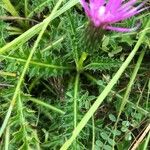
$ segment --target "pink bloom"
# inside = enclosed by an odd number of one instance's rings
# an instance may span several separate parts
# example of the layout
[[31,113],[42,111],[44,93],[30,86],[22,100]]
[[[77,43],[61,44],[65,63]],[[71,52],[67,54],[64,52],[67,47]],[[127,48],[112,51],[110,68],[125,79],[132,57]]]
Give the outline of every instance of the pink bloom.
[[128,32],[136,30],[138,28],[139,24],[136,27],[132,28],[123,28],[115,27],[111,26],[111,24],[124,20],[125,20],[137,14],[146,9],[147,8],[142,8],[146,1],[135,7],[134,6],[137,2],[137,0],[130,0],[127,2],[124,1],[126,0],[108,0],[108,2],[105,1],[107,0],[88,0],[90,2],[87,2],[87,0],[81,0],[80,1],[85,11],[91,22],[93,22],[94,26],[97,27],[101,27],[101,28],[115,31],[124,32]]

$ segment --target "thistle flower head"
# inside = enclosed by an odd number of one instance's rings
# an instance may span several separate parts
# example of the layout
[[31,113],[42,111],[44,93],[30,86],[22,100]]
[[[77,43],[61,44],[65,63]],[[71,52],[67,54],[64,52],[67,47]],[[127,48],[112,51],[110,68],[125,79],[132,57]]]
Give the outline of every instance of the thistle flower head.
[[137,14],[146,9],[147,8],[142,8],[146,1],[145,1],[137,6],[135,7],[134,7],[137,2],[137,0],[130,0],[126,2],[125,1],[125,0],[88,0],[90,2],[87,2],[87,0],[80,0],[81,3],[88,17],[95,27],[100,27],[104,29],[112,30],[122,32],[127,32],[131,31],[136,30],[139,25],[133,28],[120,28],[111,26],[111,24],[116,23],[120,21],[125,20]]

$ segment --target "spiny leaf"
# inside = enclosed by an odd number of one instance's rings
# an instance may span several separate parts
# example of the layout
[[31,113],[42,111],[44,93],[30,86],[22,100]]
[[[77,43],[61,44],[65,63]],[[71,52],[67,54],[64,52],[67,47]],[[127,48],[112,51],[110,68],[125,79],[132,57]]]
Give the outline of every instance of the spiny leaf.
[[95,70],[93,71],[97,70],[101,70],[99,71],[106,70],[111,70],[113,68],[119,68],[121,66],[122,62],[120,60],[114,59],[107,57],[98,57],[98,59],[97,60],[90,63],[83,68],[86,70]]

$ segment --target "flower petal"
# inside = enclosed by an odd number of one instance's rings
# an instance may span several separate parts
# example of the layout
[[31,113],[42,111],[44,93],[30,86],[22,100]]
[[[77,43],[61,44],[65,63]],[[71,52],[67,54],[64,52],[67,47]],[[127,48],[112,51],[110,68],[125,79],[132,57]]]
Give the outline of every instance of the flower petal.
[[90,14],[90,10],[86,1],[84,0],[80,0],[81,5],[83,6],[84,10],[88,17],[92,16]]
[[114,18],[107,18],[110,20],[108,20],[110,24],[115,23],[120,21],[125,20],[133,16],[138,14],[143,11],[149,8],[150,7],[144,7],[146,8],[139,9],[139,6],[138,6],[134,8],[133,8],[127,12],[121,12],[117,14],[116,14]]
[[132,9],[134,4],[135,4],[137,0],[132,0],[124,4],[118,9],[118,13],[123,13],[127,12]]
[[99,8],[100,7],[104,5],[105,1],[103,0],[90,0],[90,4],[89,5],[91,10],[98,10]]
[[106,26],[105,29],[114,31],[123,32],[131,32],[135,31],[140,27],[141,23],[139,21],[136,26],[132,28],[126,28],[116,27],[110,26]]
[[134,8],[127,13],[126,13],[123,15],[118,19],[114,20],[113,24],[114,23],[117,22],[128,19],[129,18],[136,15],[145,10],[149,8],[150,7],[146,7],[138,10],[137,8]]
[[134,5],[137,1],[138,0],[130,0],[130,1],[122,5],[119,9],[120,10],[122,10]]
[[106,7],[107,11],[111,11],[109,12],[114,13],[121,5],[123,0],[109,0],[107,4],[106,3]]
[[100,6],[104,4],[105,2],[105,0],[88,0],[91,2],[89,3],[94,3],[95,5]]

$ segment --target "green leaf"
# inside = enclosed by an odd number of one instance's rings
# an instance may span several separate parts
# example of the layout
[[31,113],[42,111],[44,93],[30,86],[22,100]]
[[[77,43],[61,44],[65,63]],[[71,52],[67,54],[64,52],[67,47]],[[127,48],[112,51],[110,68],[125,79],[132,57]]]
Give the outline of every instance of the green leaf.
[[109,114],[109,119],[114,122],[116,122],[116,118],[113,114]]
[[112,147],[108,145],[104,145],[103,149],[104,147],[104,150],[112,150]]
[[108,136],[106,132],[102,132],[101,134],[100,132],[100,136],[105,140],[107,140],[109,136]]

